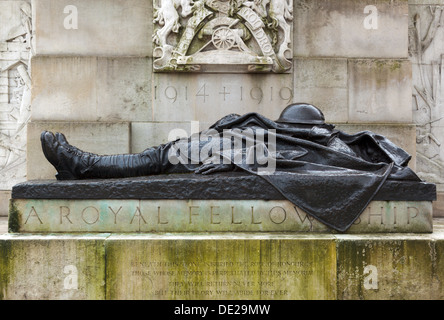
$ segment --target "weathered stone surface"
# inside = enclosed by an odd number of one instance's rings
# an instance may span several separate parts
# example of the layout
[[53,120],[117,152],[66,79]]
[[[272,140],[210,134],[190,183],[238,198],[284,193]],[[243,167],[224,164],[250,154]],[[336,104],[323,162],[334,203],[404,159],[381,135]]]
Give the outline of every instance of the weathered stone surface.
[[153,78],[152,99],[153,121],[197,121],[214,123],[221,118],[231,113],[243,114],[249,112],[257,112],[274,120],[278,118],[281,112],[289,103],[293,102],[293,78],[291,74],[280,75],[268,74],[270,75],[226,74],[168,74],[154,73]]
[[300,56],[337,57],[406,58],[408,47],[408,2],[404,0],[394,2],[379,0],[371,3],[361,0],[336,0],[332,1],[316,0],[295,1],[294,14],[294,31],[295,35],[294,56]]
[[437,192],[437,199],[434,203],[433,201],[433,213],[434,217],[444,217],[444,192]]
[[305,59],[299,58],[294,60],[294,96],[293,100],[299,102],[307,102],[316,106],[322,110],[326,118],[327,122],[348,122],[348,80],[347,59],[323,59],[307,58]]
[[[320,232],[329,233],[334,232],[286,200],[116,200],[50,200],[12,199],[9,218],[10,229],[14,232],[39,233],[64,232],[115,232],[119,233],[138,232],[303,232]],[[419,233],[432,232],[432,203],[428,201],[372,201],[346,233],[404,232]]]
[[4,190],[0,191],[0,216],[4,216],[4,217],[8,216],[9,209],[9,205],[8,204],[11,197],[11,191],[9,190]]
[[408,1],[409,5],[440,5],[442,4],[440,0],[410,0]]
[[412,93],[411,82],[411,63],[407,60],[356,60],[352,59],[348,61],[349,69],[349,119],[351,122],[412,123],[411,97]]
[[8,218],[6,217],[0,217],[0,234],[4,234],[8,232]]
[[443,247],[442,233],[439,233],[432,238],[427,236],[414,237],[410,236],[405,237],[398,235],[386,237],[382,235],[358,237],[352,236],[338,236],[337,248],[338,268],[338,299],[363,299],[367,300],[384,299],[410,299],[414,300],[421,299],[443,299],[444,291],[440,279],[444,277],[441,258]]
[[151,120],[150,100],[151,96],[151,88],[147,74],[151,64],[149,58],[132,58],[124,57],[118,58],[84,57],[38,57],[33,59],[32,121],[147,121]]
[[179,137],[189,137],[192,133],[196,133],[208,128],[208,126],[204,127],[204,124],[198,121],[191,121],[187,122],[131,122],[131,153],[139,153],[152,146],[157,146],[161,144],[176,140]]
[[118,235],[109,237],[106,243],[107,281],[107,299],[198,299],[203,300],[230,299],[336,299],[336,259],[334,238],[327,236],[297,237],[286,235],[277,236],[250,234],[240,235],[188,235],[170,236],[144,235],[127,237]]
[[27,152],[28,156],[27,165],[27,179],[54,179],[56,172],[55,168],[47,161],[43,153],[40,140],[40,133],[45,130],[64,133],[72,144],[90,152],[101,154],[117,154],[130,152],[129,146],[130,144],[130,124],[122,122],[111,123],[75,122],[32,122],[28,124],[28,135]]
[[285,233],[242,233],[212,234],[208,233],[121,235],[100,234],[96,236],[86,235],[0,235],[0,299],[185,299],[345,299],[444,299],[444,289],[442,285],[444,277],[444,230],[442,221],[435,220],[434,233],[426,235],[397,234],[383,235],[296,235]]
[[33,2],[35,17],[36,49],[36,55],[121,56],[150,56],[152,52],[152,1],[142,0],[101,0],[92,2],[87,0],[39,0]]
[[67,299],[72,300],[105,299],[105,264],[104,235],[93,236],[89,235],[80,235],[76,236],[66,235],[61,236],[17,235],[7,235],[0,235],[0,300],[44,300]]

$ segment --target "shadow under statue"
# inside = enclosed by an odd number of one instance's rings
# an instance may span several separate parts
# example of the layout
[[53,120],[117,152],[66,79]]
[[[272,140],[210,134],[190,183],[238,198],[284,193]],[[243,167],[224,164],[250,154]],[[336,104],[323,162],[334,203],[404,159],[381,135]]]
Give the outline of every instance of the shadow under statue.
[[420,178],[407,166],[411,158],[408,153],[383,136],[367,131],[350,135],[335,129],[334,125],[326,124],[324,116],[320,110],[313,105],[302,103],[288,105],[281,114],[279,120],[273,121],[257,113],[248,113],[244,115],[231,114],[221,119],[209,128],[189,138],[184,138],[151,148],[137,154],[99,155],[85,152],[69,144],[63,134],[44,131],[41,135],[42,149],[47,160],[57,169],[57,180],[126,178],[162,174],[183,173],[214,174],[214,180],[229,171],[242,171],[262,177],[288,200],[331,228],[342,232],[347,230],[360,215],[387,180],[421,182]]

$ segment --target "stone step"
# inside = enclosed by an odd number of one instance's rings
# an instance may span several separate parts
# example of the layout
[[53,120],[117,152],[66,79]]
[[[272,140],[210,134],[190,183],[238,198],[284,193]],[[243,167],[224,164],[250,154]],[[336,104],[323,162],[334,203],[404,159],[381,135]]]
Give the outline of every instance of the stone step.
[[69,234],[65,235],[19,234],[0,234],[0,299],[137,299],[164,300],[269,299],[278,300],[297,299],[444,299],[444,267],[442,257],[444,253],[444,223],[440,220],[432,234],[414,235],[410,234],[346,235],[300,235],[289,233],[221,233],[170,234],[166,233],[148,234]]

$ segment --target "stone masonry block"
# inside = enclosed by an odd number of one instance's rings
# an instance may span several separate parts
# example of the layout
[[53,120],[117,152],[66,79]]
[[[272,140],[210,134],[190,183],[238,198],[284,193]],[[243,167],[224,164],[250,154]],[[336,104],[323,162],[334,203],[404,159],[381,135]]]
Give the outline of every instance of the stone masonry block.
[[385,60],[377,59],[373,60],[361,59],[352,59],[348,61],[349,77],[349,121],[354,122],[407,123],[412,123],[412,89],[411,84],[412,70],[410,61],[406,60]]
[[268,75],[252,74],[167,74],[155,73],[153,77],[152,100],[154,121],[189,121],[214,122],[231,113],[243,114],[249,112],[257,112],[273,119],[277,119],[282,110],[294,100],[293,78],[291,74]]
[[35,13],[34,24],[37,55],[116,56],[136,56],[143,57],[152,55],[152,0],[100,0],[96,1],[82,0],[32,0],[33,8]]
[[106,242],[106,257],[107,299],[153,299],[157,300],[188,299],[208,300],[221,299],[239,300],[246,299],[336,299],[336,249],[334,239],[328,236],[300,236],[244,234],[238,235],[182,235],[166,236],[152,235],[121,236],[117,235],[110,236]]
[[36,235],[23,236],[22,235],[0,235],[0,300],[99,300],[105,298],[105,264],[104,235],[91,236],[87,235],[75,236],[65,235],[55,237],[51,236],[43,237]]
[[371,236],[359,238],[344,235],[338,237],[337,255],[338,259],[338,299],[392,300],[407,299],[442,299],[443,295],[442,284],[442,261],[439,257],[442,252],[442,241],[433,240],[427,236],[408,237],[396,236],[389,237],[383,236]]
[[326,118],[327,122],[348,122],[348,82],[347,59],[331,59],[299,58],[295,59],[294,86],[295,87],[293,100],[296,102],[305,102],[313,104],[322,110]]
[[190,121],[186,122],[131,122],[131,152],[134,153],[142,152],[149,147],[156,146],[168,142],[170,136],[172,141],[179,137],[189,137],[193,133],[199,132],[206,128],[202,127],[203,123],[196,121]]
[[1,190],[0,193],[0,217],[2,216],[7,217],[8,215],[9,207],[8,203],[11,196],[11,191],[9,190]]
[[151,120],[150,100],[151,96],[151,88],[147,74],[150,67],[150,60],[142,58],[117,58],[75,57],[54,58],[50,57],[38,57],[33,59],[32,120],[61,121],[114,121]]
[[408,58],[408,1],[404,0],[398,1],[391,1],[379,0],[370,2],[362,0],[300,0],[294,2],[294,55],[298,57],[316,56],[321,57],[348,57],[371,58]]

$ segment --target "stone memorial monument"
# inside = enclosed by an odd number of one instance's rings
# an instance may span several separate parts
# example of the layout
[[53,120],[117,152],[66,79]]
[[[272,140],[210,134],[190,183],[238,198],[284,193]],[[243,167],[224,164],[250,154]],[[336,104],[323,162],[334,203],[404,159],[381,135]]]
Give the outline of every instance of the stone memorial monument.
[[[69,144],[63,134],[44,131],[41,135],[42,148],[46,158],[57,170],[57,179],[64,180],[122,178],[178,173],[208,174],[221,172],[242,171],[264,177],[269,186],[265,190],[275,189],[286,199],[308,212],[312,216],[338,231],[346,231],[358,218],[387,180],[402,185],[406,183],[413,191],[403,195],[406,200],[415,200],[422,182],[408,166],[411,156],[384,137],[370,132],[362,132],[352,136],[336,130],[333,125],[326,124],[323,112],[311,104],[298,103],[287,106],[275,122],[254,112],[242,116],[234,114],[222,118],[207,130],[188,138],[149,148],[139,154],[99,155],[85,152]],[[431,228],[431,210],[417,211],[422,221]],[[237,188],[225,190],[227,198],[232,198]],[[434,184],[429,189],[431,200],[435,194]],[[184,176],[181,183],[188,187],[188,177]],[[225,176],[215,175],[216,182]],[[133,188],[130,181],[126,188]],[[341,189],[341,198],[336,192]],[[249,189],[248,184],[241,187]],[[216,190],[215,198],[219,197]],[[426,229],[417,231],[430,231]]]
[[8,234],[0,234],[0,299],[123,299],[182,300],[255,299],[444,299],[444,229],[438,219],[443,178],[440,154],[440,87],[442,4],[434,1],[296,0],[0,0],[0,24],[9,21],[0,33],[0,201],[8,204]]

